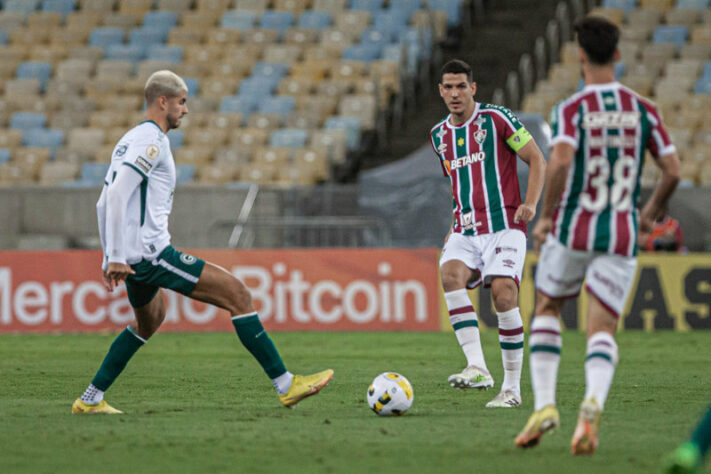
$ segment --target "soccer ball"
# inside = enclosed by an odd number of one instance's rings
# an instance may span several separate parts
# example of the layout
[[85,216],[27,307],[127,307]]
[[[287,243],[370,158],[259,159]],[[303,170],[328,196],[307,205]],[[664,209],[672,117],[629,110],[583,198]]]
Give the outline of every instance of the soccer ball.
[[370,408],[377,414],[381,416],[399,416],[404,414],[412,405],[414,398],[414,392],[412,386],[408,380],[400,374],[392,372],[386,372],[377,376],[370,385],[367,392],[367,401]]

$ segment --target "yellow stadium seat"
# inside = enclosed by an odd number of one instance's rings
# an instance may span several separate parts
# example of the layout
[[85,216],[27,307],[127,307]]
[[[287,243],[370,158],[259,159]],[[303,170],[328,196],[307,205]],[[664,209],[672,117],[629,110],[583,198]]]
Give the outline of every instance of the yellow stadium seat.
[[328,130],[317,130],[312,133],[309,142],[309,148],[318,149],[323,149],[327,154],[330,163],[344,163],[346,158],[346,134],[345,130],[330,129]]
[[91,12],[104,13],[107,11],[112,11],[116,4],[117,0],[81,0],[81,11],[87,11]]
[[219,98],[236,94],[237,90],[237,87],[241,80],[241,76],[208,78],[200,82],[200,94],[204,97],[215,97]]
[[674,8],[666,12],[664,16],[665,18],[665,22],[670,25],[682,25],[690,28],[699,23],[701,19],[701,13],[699,10],[691,9],[682,9]]
[[256,128],[271,131],[281,127],[283,122],[283,118],[280,114],[262,113],[253,113],[249,118],[247,122],[247,126],[251,128]]
[[202,43],[205,39],[207,33],[206,29],[199,27],[181,26],[183,27],[176,27],[170,30],[167,39],[167,44],[179,46],[188,46]]
[[157,0],[157,9],[164,11],[170,11],[179,14],[189,10],[192,6],[193,0]]
[[29,14],[27,18],[27,26],[32,27],[36,26],[40,26],[49,29],[60,26],[62,22],[62,14],[56,12],[36,11]]
[[206,124],[209,128],[218,129],[223,129],[229,132],[240,127],[244,121],[243,115],[239,113],[218,113],[214,114],[209,114],[207,120]]
[[67,182],[75,181],[79,176],[80,169],[78,164],[74,163],[56,161],[54,162],[45,163],[41,168],[39,174],[39,183],[45,185],[55,185]]
[[8,129],[0,129],[0,148],[5,148],[12,149],[20,146],[22,139],[22,132],[18,130]]
[[290,65],[300,60],[303,52],[302,47],[295,45],[274,44],[276,45],[267,45],[264,52],[263,58],[265,62],[276,63],[282,63]]
[[190,146],[197,146],[209,148],[214,150],[220,147],[226,143],[229,133],[229,131],[225,129],[201,128],[193,128],[188,130],[185,136],[185,143]]
[[327,180],[329,176],[329,164],[326,149],[321,148],[319,149],[298,149],[294,151],[293,160],[295,168],[296,167],[310,170],[313,176],[319,181]]
[[194,146],[183,146],[173,151],[176,164],[183,165],[194,165],[197,167],[208,163],[211,161],[214,151],[214,147],[196,145]]
[[711,44],[711,24],[707,23],[705,24],[699,25],[693,28],[691,32],[691,43]]
[[0,185],[5,186],[20,184],[28,184],[33,182],[36,180],[36,176],[26,169],[12,162],[8,162],[0,165]]
[[656,8],[637,8],[632,10],[628,13],[627,26],[642,26],[654,28],[660,24],[663,12]]
[[183,27],[198,28],[203,28],[206,32],[215,27],[218,23],[220,16],[224,10],[198,10],[196,11],[188,11],[183,13],[180,19],[180,23]]
[[270,134],[270,131],[260,128],[251,128],[243,128],[233,131],[230,135],[230,144],[239,147],[244,147],[248,149],[253,150],[262,146],[266,145]]
[[640,0],[639,6],[643,8],[654,8],[659,10],[665,12],[673,8],[674,4],[676,3],[675,0]]
[[308,0],[275,0],[274,5],[274,9],[284,11],[290,11],[299,14],[303,12],[309,7],[310,1]]
[[234,146],[227,146],[219,149],[215,152],[214,159],[215,165],[219,165],[232,166],[238,168],[250,162],[252,158],[253,151],[249,148]]
[[711,60],[711,43],[689,43],[682,45],[680,52],[680,59],[693,59],[702,61],[706,61]]
[[213,165],[209,164],[202,165],[197,168],[197,182],[202,184],[219,185],[234,181],[239,177],[239,167],[234,165],[228,165],[223,163],[218,165],[216,164]]
[[304,45],[317,43],[319,35],[317,30],[313,29],[297,28],[290,28],[285,31],[284,38],[284,43],[289,44]]

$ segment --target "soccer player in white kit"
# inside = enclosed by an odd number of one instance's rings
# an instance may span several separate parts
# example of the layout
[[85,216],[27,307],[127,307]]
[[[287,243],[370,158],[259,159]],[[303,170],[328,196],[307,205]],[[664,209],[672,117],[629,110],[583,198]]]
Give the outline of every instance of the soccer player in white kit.
[[282,405],[289,407],[318,392],[332,379],[333,371],[329,369],[309,376],[294,375],[287,370],[274,344],[265,331],[252,304],[250,295],[243,283],[223,268],[177,250],[170,245],[168,218],[171,211],[176,180],[176,169],[166,132],[180,126],[180,120],[188,111],[186,102],[187,86],[181,78],[171,71],[163,70],[150,75],[145,87],[146,120],[126,133],[116,145],[97,206],[99,228],[104,256],[102,268],[104,286],[111,292],[119,282],[125,281],[129,300],[134,310],[135,322],[118,335],[88,388],[73,404],[72,413],[122,413],[104,401],[104,393],[118,377],[136,351],[155,333],[165,318],[166,312],[162,288],[168,288],[200,301],[228,310],[239,339],[260,364],[272,381]]
[[[543,243],[536,274],[536,303],[530,338],[530,365],[535,410],[514,442],[522,448],[537,446],[543,434],[559,426],[559,416],[555,400],[557,373],[562,343],[559,320],[565,299],[579,295],[584,280],[589,295],[587,314],[587,348],[585,366],[586,390],[571,443],[571,452],[576,455],[590,455],[597,449],[599,420],[611,385],[618,358],[618,348],[613,336],[636,274],[637,234],[640,225],[648,230],[655,219],[660,216],[679,179],[679,159],[655,105],[646,99],[615,81],[614,64],[619,58],[617,26],[603,18],[590,16],[575,24],[585,82],[584,89],[556,105],[551,113],[552,145],[542,212],[533,232],[538,247]],[[662,173],[656,188],[641,212],[637,208],[645,150],[649,151]]]

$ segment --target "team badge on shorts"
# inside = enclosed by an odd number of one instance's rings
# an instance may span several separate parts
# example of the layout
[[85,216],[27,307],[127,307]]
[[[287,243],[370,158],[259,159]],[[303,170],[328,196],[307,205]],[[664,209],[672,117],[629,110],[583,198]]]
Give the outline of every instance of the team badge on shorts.
[[183,263],[187,265],[191,265],[195,263],[197,261],[195,257],[191,255],[184,253],[180,255],[180,259]]

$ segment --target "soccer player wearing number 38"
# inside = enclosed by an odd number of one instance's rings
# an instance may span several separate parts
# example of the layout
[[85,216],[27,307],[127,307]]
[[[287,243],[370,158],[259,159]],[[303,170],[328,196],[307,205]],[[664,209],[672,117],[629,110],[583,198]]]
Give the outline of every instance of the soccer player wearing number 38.
[[[475,102],[476,85],[469,64],[454,59],[443,66],[439,92],[450,112],[449,116],[435,126],[430,133],[431,143],[440,161],[444,176],[450,180],[453,197],[453,222],[445,241],[440,260],[440,269],[447,307],[457,339],[467,359],[467,366],[462,372],[451,375],[448,380],[451,386],[461,389],[489,389],[495,383],[487,368],[481,346],[477,316],[466,290],[482,284],[491,287],[494,306],[498,316],[499,337],[504,369],[504,378],[500,393],[485,406],[504,408],[521,406],[520,377],[523,360],[524,332],[518,305],[518,287],[525,258],[527,223],[534,218],[544,179],[545,159],[532,137],[510,110],[500,106]],[[517,171],[517,154],[530,168],[526,198],[521,201]]]
[[250,295],[243,283],[223,268],[174,249],[170,244],[168,218],[171,211],[176,180],[176,169],[166,132],[180,125],[181,118],[188,113],[185,81],[171,71],[163,70],[150,75],[145,87],[146,120],[126,133],[115,146],[97,207],[100,236],[104,252],[103,281],[107,291],[113,291],[118,283],[125,281],[129,301],[134,310],[135,321],[116,337],[95,376],[83,395],[73,403],[72,413],[122,413],[104,401],[104,393],[119,376],[131,358],[159,328],[166,315],[162,288],[168,288],[200,301],[228,310],[239,339],[259,363],[272,381],[282,405],[291,406],[308,396],[318,393],[333,376],[333,370],[328,370],[308,376],[294,375],[287,370],[273,342],[264,329],[253,307]]
[[[572,454],[591,455],[598,445],[599,420],[610,388],[618,358],[618,348],[614,338],[619,316],[624,307],[636,272],[637,236],[638,226],[648,230],[662,212],[679,179],[679,160],[655,105],[615,81],[614,64],[619,58],[617,26],[602,18],[593,16],[582,19],[575,26],[585,84],[585,88],[554,107],[551,114],[552,150],[547,171],[542,214],[532,233],[537,246],[542,246],[536,274],[536,301],[530,339],[530,366],[534,398],[534,412],[514,443],[523,448],[536,446],[544,433],[558,426],[559,417],[555,402],[556,381],[561,348],[560,315],[565,299],[578,295],[584,279],[589,296],[587,312],[587,349],[585,365],[586,390],[571,443]],[[636,208],[640,190],[640,180],[645,150],[649,150],[662,172],[661,178],[641,213]]]

